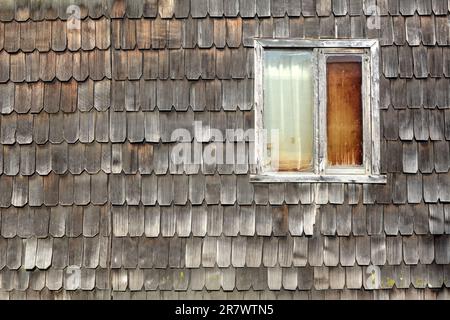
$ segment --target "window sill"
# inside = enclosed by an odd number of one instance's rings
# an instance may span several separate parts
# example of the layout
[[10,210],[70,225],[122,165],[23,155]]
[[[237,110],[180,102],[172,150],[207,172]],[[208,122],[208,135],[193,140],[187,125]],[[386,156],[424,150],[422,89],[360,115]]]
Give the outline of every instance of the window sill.
[[258,175],[250,175],[250,183],[341,183],[364,184],[387,184],[387,176],[383,175],[320,175],[308,174],[286,173],[266,173]]

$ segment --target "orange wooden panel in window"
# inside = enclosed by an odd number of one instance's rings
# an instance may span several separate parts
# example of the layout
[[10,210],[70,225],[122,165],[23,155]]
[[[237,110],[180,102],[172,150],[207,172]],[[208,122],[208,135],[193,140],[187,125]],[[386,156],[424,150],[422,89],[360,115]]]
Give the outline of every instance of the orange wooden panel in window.
[[362,82],[362,65],[360,57],[329,57],[327,63],[327,140],[328,164],[332,166],[360,166],[363,164],[362,123],[362,98],[361,94]]

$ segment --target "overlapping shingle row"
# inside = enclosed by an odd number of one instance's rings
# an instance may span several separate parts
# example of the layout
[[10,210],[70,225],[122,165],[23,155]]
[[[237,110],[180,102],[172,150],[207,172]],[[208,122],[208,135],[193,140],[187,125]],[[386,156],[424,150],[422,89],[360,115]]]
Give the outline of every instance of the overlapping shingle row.
[[[222,206],[216,205],[185,205],[181,202],[173,206],[127,206],[115,205],[110,209],[102,205],[62,205],[11,207],[1,209],[2,224],[0,233],[6,240],[18,236],[24,238],[36,237],[44,238],[50,235],[54,237],[96,236],[99,232],[107,237],[112,219],[112,233],[118,237],[156,237],[160,236],[167,237],[177,236],[181,238],[192,237],[216,237],[225,236],[224,241],[235,241],[227,237],[247,237],[258,236],[261,241],[266,237],[293,237],[295,241],[309,242],[307,238],[296,238],[304,235],[313,237],[316,224],[317,233],[329,237],[338,236],[347,241],[346,237],[354,237],[380,236],[426,236],[433,241],[432,235],[450,234],[449,223],[449,205],[440,205],[388,206],[374,205],[368,206],[364,209],[353,206],[324,205],[316,211],[315,205],[288,205],[268,207],[261,205]],[[444,255],[437,260],[447,259],[443,250]],[[394,261],[401,261],[401,249],[399,258]],[[314,215],[321,212],[318,218]],[[401,242],[401,237],[396,238]]]
[[446,0],[382,0],[378,1],[368,0],[189,0],[101,0],[97,1],[79,0],[44,1],[26,0],[15,1],[7,0],[3,4],[0,14],[0,21],[25,21],[29,19],[36,21],[62,19],[67,19],[71,12],[67,12],[68,5],[75,4],[80,8],[79,16],[83,19],[89,17],[96,19],[101,17],[122,18],[126,17],[133,18],[154,18],[158,16],[167,19],[174,18],[186,18],[190,15],[196,18],[203,18],[207,16],[216,17],[234,17],[239,16],[247,18],[260,17],[282,17],[286,15],[290,17],[319,15],[321,17],[332,15],[339,16],[351,15],[349,16],[371,15],[373,11],[372,7],[377,4],[379,8],[380,15],[405,16],[410,16],[416,13],[420,15],[429,15],[433,13],[437,15],[444,15],[448,13],[448,5]]
[[[186,218],[183,207],[178,207],[178,212],[171,214],[164,208],[156,210],[152,207],[113,208],[112,228],[114,236],[110,245],[108,238],[110,228],[107,207],[90,206],[69,208],[41,209],[14,212],[2,211],[2,239],[0,243],[0,266],[5,268],[1,272],[1,288],[6,291],[28,289],[41,290],[44,285],[53,292],[63,287],[67,290],[90,290],[94,288],[105,289],[105,277],[109,266],[112,270],[112,288],[119,291],[160,290],[206,290],[243,291],[252,288],[256,290],[299,290],[356,289],[369,286],[365,281],[365,271],[368,265],[380,266],[381,288],[438,288],[449,283],[449,251],[450,239],[448,235],[436,236],[430,221],[431,234],[416,229],[417,235],[392,236],[393,218],[385,215],[385,229],[375,221],[367,221],[369,229],[361,228],[338,237],[333,236],[328,219],[321,218],[320,226],[315,225],[312,238],[297,237],[301,220],[286,222],[286,226],[273,214],[273,229],[264,224],[269,220],[253,217],[253,223],[241,208],[240,221],[234,222],[223,212],[224,228],[220,230],[216,212],[198,213],[194,210],[191,217]],[[81,277],[74,281],[74,274],[81,267]],[[264,232],[261,236],[255,236],[255,229]],[[175,223],[176,217],[183,220],[181,224]],[[107,255],[111,247],[110,262]],[[192,231],[188,228],[192,220]],[[358,223],[353,216],[354,226]]]
[[32,290],[22,291],[14,290],[10,292],[0,292],[1,299],[21,300],[25,299],[36,300],[42,299],[43,300],[60,300],[64,299],[75,300],[100,299],[129,300],[198,300],[212,300],[216,299],[221,300],[293,300],[371,300],[406,300],[447,300],[449,296],[449,290],[445,289],[437,291],[433,289],[418,289],[414,288],[404,289],[399,289],[395,288],[382,290],[372,291],[350,289],[338,290],[318,290],[312,289],[308,291],[291,291],[282,289],[278,291],[256,291],[252,289],[244,291],[225,291],[221,290],[215,291],[209,291],[205,289],[197,291],[188,290],[184,291],[169,290],[165,291],[122,291],[96,290],[91,291],[83,290],[68,291],[64,290],[56,291],[51,291],[45,287],[39,291]]
[[90,51],[94,49],[100,49],[105,50],[109,48],[110,44],[110,19],[103,18],[98,20],[86,19],[79,22],[79,28],[74,28],[66,21],[58,20],[50,21],[48,20],[36,22],[32,21],[19,22],[15,21],[4,23],[0,23],[0,49],[4,50],[9,53],[21,52],[26,53],[37,51],[42,53],[47,52],[62,52],[67,50],[71,52],[81,50],[86,51]]
[[[280,205],[284,204],[293,205],[316,203],[317,204],[335,204],[339,206],[351,203],[345,210],[352,210],[356,196],[356,201],[363,205],[375,204],[384,205],[394,204],[400,206],[427,204],[434,205],[439,204],[442,212],[442,203],[449,203],[449,174],[422,174],[418,173],[414,175],[390,174],[388,178],[397,180],[384,187],[366,186],[362,193],[345,195],[344,192],[353,192],[340,183],[328,189],[311,190],[311,186],[307,184],[300,186],[281,185],[274,187],[253,185],[248,182],[249,176],[245,174],[236,176],[229,171],[225,174],[206,175],[195,173],[188,175],[176,173],[172,175],[166,167],[165,173],[155,174],[139,174],[104,173],[97,153],[91,153],[94,162],[89,162],[90,158],[76,158],[80,161],[88,161],[85,170],[79,166],[83,163],[74,161],[70,167],[49,167],[57,160],[43,157],[45,166],[38,167],[47,175],[33,174],[27,176],[25,170],[32,167],[23,168],[12,173],[10,166],[6,168],[8,174],[16,174],[16,177],[4,175],[0,177],[0,184],[2,191],[0,198],[0,207],[6,208],[10,206],[21,207],[27,204],[34,207],[44,205],[48,206],[65,205],[85,205],[90,203],[99,204],[110,202],[115,205],[127,204],[132,205],[153,205],[158,204],[162,206],[194,204],[220,205]],[[19,161],[19,155],[12,160]],[[45,160],[51,161],[48,165]]]
[[[81,116],[92,110],[101,111],[152,111],[156,109],[160,111],[188,111],[187,116],[194,111],[250,111],[253,106],[253,80],[249,79],[221,80],[200,80],[196,81],[178,80],[150,80],[128,81],[111,81],[106,79],[101,81],[86,81],[82,82],[72,81],[64,82],[56,81],[50,82],[18,83],[14,84],[11,82],[0,85],[0,93],[3,99],[0,105],[0,112],[5,115],[13,113],[21,114],[28,113],[36,114],[42,112],[55,114],[62,110],[61,115],[82,111]],[[212,113],[204,121],[220,115],[224,118],[226,114]],[[137,114],[128,114],[115,113],[122,118],[130,117]],[[147,130],[154,130],[149,124]]]

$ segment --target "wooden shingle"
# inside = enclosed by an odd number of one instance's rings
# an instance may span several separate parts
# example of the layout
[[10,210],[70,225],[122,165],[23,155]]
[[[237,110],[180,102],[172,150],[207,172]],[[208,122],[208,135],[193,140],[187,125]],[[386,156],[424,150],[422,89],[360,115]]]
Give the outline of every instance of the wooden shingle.
[[414,16],[410,17],[406,17],[405,19],[406,35],[406,39],[410,46],[417,46],[420,44],[422,37],[420,27],[420,21],[418,16]]
[[172,207],[162,206],[164,207],[161,207],[160,225],[161,231],[161,235],[164,237],[173,237],[175,233],[176,225],[176,215]]
[[127,1],[126,6],[126,16],[130,18],[138,18],[142,17],[143,13],[144,0],[138,0],[136,1]]
[[339,238],[340,242],[340,262],[343,267],[352,266],[355,264],[356,252],[356,245],[355,238],[353,237],[341,237]]
[[89,75],[89,53],[87,52],[79,51],[73,54],[73,77],[78,81],[83,81],[87,79]]
[[383,47],[382,51],[383,71],[385,76],[388,78],[393,78],[398,76],[398,51],[397,47]]
[[19,53],[11,55],[10,58],[10,77],[11,81],[16,82],[21,82],[25,81],[26,75],[26,73],[25,54],[24,54],[20,52]]
[[399,9],[401,14],[406,16],[411,15],[413,15],[416,9],[415,2],[408,1],[404,0],[399,0]]
[[15,21],[12,21],[4,24],[4,42],[3,46],[5,50],[9,53],[17,52],[20,48],[20,24]]
[[425,235],[427,236],[422,236],[418,238],[418,243],[419,259],[421,263],[426,264],[431,264],[434,259],[434,240],[432,236],[430,235]]

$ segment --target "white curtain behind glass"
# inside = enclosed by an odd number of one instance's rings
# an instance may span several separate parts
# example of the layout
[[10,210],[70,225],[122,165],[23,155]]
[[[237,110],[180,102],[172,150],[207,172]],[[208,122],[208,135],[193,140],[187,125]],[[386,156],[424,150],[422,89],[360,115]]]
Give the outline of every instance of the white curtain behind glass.
[[[313,159],[313,82],[312,51],[272,50],[266,50],[264,58],[264,125],[269,139],[267,147],[267,157],[265,161],[265,165],[276,171],[311,171]],[[270,139],[272,129],[279,129],[278,153],[274,149],[277,144]]]

